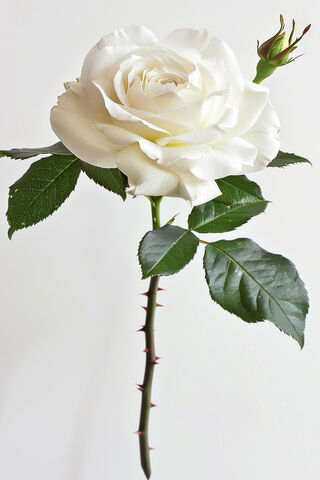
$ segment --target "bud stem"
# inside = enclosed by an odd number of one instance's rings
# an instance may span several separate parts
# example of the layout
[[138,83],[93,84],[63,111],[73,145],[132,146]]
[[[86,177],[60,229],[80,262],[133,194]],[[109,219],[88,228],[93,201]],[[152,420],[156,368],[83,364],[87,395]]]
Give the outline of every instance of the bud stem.
[[[159,280],[160,276],[156,275],[151,277],[149,287],[147,298],[148,298],[146,310],[145,332],[146,344],[146,357],[145,372],[144,376],[141,406],[140,421],[138,431],[142,433],[139,436],[140,453],[141,465],[147,479],[151,478],[150,451],[148,433],[150,409],[152,408],[151,395],[154,370],[156,367],[156,359],[154,335],[154,320],[157,303],[157,296]],[[151,203],[152,222],[153,230],[160,228],[160,203],[163,197],[148,197]]]

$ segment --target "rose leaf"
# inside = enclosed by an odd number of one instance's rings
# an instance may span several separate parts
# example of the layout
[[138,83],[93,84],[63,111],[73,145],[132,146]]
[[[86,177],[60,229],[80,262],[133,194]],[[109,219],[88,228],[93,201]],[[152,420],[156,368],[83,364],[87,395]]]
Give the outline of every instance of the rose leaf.
[[241,238],[229,241],[222,240],[208,245],[205,250],[204,265],[207,281],[212,299],[226,310],[236,315],[247,322],[256,322],[268,320],[276,325],[280,330],[294,338],[302,348],[304,343],[304,336],[305,318],[308,311],[308,295],[293,263],[282,256],[267,252],[250,239]]
[[15,231],[36,224],[50,215],[57,210],[75,188],[80,172],[80,166],[77,158],[69,155],[54,155],[40,159],[33,163],[24,175],[11,186],[9,190],[9,201],[7,215],[8,222],[10,227],[8,233],[10,239]]
[[117,168],[103,168],[99,167],[80,161],[81,168],[84,173],[97,184],[107,189],[108,190],[121,196],[124,201],[126,198],[126,188],[128,185],[128,181],[126,176]]
[[307,159],[303,157],[290,153],[279,151],[277,157],[270,162],[267,166],[268,167],[276,167],[281,168],[290,165],[300,163],[307,163],[311,165],[313,164]]
[[199,242],[198,238],[190,231],[177,226],[166,225],[156,230],[149,231],[142,239],[139,246],[138,256],[142,271],[143,279],[147,278],[153,275],[171,275],[176,273],[187,265],[195,255]]
[[198,232],[205,233],[217,233],[231,231],[244,224],[253,217],[265,211],[268,202],[263,197],[259,186],[254,182],[248,179],[243,175],[237,176],[230,176],[216,180],[222,194],[214,199],[201,205],[194,207],[189,216],[188,221],[189,228]]
[[45,154],[65,155],[74,156],[62,143],[62,141],[48,147],[32,148],[25,148],[19,149],[15,148],[10,150],[0,150],[0,156],[5,156],[9,157],[13,159],[25,159],[33,157],[38,155]]

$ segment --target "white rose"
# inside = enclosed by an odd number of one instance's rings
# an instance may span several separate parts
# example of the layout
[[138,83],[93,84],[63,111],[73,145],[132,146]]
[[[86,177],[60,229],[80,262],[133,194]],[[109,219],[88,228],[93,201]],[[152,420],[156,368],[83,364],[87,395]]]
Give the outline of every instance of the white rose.
[[128,178],[130,187],[128,191],[133,194],[180,197],[189,200],[193,206],[203,203],[221,194],[214,179],[232,175],[238,175],[262,169],[275,157],[279,149],[279,123],[278,118],[269,100],[269,89],[243,79],[236,59],[230,48],[222,41],[213,37],[208,30],[184,29],[176,30],[159,42],[151,31],[142,26],[118,30],[102,38],[91,50],[84,61],[80,79],[66,84],[66,92],[59,97],[58,104],[51,110],[51,123],[54,131],[68,149],[85,162],[105,168],[118,167]]

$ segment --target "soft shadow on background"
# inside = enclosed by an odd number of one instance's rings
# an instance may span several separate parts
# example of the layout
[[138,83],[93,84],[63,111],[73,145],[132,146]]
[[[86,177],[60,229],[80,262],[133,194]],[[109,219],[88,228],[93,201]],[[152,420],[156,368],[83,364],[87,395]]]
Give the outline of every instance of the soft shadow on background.
[[[253,79],[256,61],[256,39],[264,40],[276,31],[281,11],[289,24],[294,15],[300,32],[308,23],[314,24],[299,48],[307,53],[296,62],[280,69],[266,83],[272,90],[272,99],[282,123],[282,150],[305,154],[314,164],[313,168],[302,166],[262,172],[253,176],[271,202],[266,213],[223,238],[251,237],[267,250],[287,256],[295,262],[311,296],[311,310],[307,320],[305,349],[301,352],[297,344],[269,324],[249,325],[222,310],[210,300],[201,266],[202,256],[200,249],[195,260],[180,274],[162,280],[161,303],[167,305],[157,315],[157,349],[163,359],[157,370],[153,399],[160,407],[152,411],[153,480],[173,479],[196,480],[315,480],[319,478],[320,405],[319,246],[318,198],[319,194],[319,76],[320,10],[317,1],[240,1],[216,2],[200,0],[188,4],[184,1],[66,1],[14,0],[3,5],[0,31],[1,81],[0,97],[1,111],[0,146],[4,148],[48,145],[56,141],[49,124],[49,110],[63,89],[63,82],[78,77],[85,54],[101,36],[121,26],[146,24],[160,37],[178,26],[209,27],[236,51],[244,75]],[[147,287],[141,280],[136,255],[138,242],[149,227],[149,206],[145,198],[122,200],[82,176],[74,193],[56,214],[37,226],[17,233],[9,242],[5,216],[9,186],[24,173],[29,162],[1,159],[0,164],[0,311],[0,477],[6,480],[143,480],[139,465],[137,438],[132,434],[137,428],[140,397],[134,386],[143,375],[143,338],[134,332],[143,320],[141,292]],[[176,223],[184,226],[189,207],[182,200],[163,200],[162,214],[164,220],[181,211]]]

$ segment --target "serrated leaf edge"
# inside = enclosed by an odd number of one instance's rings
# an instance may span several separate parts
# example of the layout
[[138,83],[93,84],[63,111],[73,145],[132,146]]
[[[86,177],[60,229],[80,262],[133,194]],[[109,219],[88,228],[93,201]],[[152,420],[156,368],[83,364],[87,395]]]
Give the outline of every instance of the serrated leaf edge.
[[[15,228],[11,225],[10,224],[8,216],[9,208],[8,209],[6,213],[6,216],[9,224],[8,235],[9,239],[11,240],[13,235],[15,232],[29,227],[37,224],[41,222],[52,215],[55,211],[57,211],[74,190],[76,186],[80,173],[80,169],[79,172],[77,179],[73,188],[69,193],[62,203],[51,213],[40,220],[31,224],[27,226],[23,226],[22,228]],[[49,188],[53,181],[55,181],[58,177],[64,173],[73,165],[78,161],[78,158],[74,157],[74,161],[71,163],[51,181],[49,185],[36,196],[29,206],[29,207],[33,205],[33,204],[42,193]],[[14,186],[16,182],[14,184],[9,187],[9,194],[10,196],[10,191]],[[21,215],[18,217],[21,218]]]
[[[279,151],[277,157],[274,158],[267,166],[267,167],[274,168],[285,168],[285,167],[300,163],[307,163],[311,166],[313,166],[311,161],[305,158],[295,154],[291,152],[285,152]],[[293,160],[295,161],[290,161],[287,163],[283,165],[273,165],[272,163],[276,161],[277,160],[281,160],[281,158],[278,158],[279,153],[282,155],[286,156],[286,155],[290,157],[291,156],[298,157]]]
[[[197,232],[200,233],[223,233],[221,232],[211,232],[213,231],[207,232],[199,231],[198,229],[215,222],[216,220],[217,219],[222,217],[226,215],[228,215],[229,212],[233,212],[237,210],[242,208],[246,208],[248,206],[264,203],[266,208],[268,204],[272,202],[265,200],[260,199],[256,202],[252,202],[244,204],[237,204],[234,206],[231,205],[231,207],[229,211],[216,216],[210,222],[204,223],[199,226],[199,224],[196,228],[194,227],[190,227],[190,224],[189,226],[192,230]],[[231,230],[224,230],[224,232],[231,231],[233,231],[249,222],[255,215],[247,219],[242,223]],[[264,213],[265,209],[263,211],[259,213]]]
[[[94,181],[94,183],[104,188],[109,191],[118,195],[125,201],[127,197],[126,191],[124,189],[123,193],[120,193],[116,191],[112,188],[106,188],[106,187],[103,183],[98,181],[94,178],[88,174],[88,173],[85,169],[85,165],[83,165],[83,164],[87,163],[80,160],[80,166],[81,170],[90,180]],[[115,170],[118,168],[114,167],[116,168],[110,168],[107,170]],[[119,170],[121,169],[118,169],[120,173],[120,174],[125,175]],[[88,164],[94,167],[95,165]],[[123,185],[121,185],[117,182],[120,186],[120,187]],[[99,168],[104,168],[102,167],[96,167]],[[118,180],[116,179],[115,179],[116,181]]]
[[139,244],[138,251],[138,258],[142,273],[142,279],[146,279],[154,275],[169,276],[173,274],[160,273],[162,274],[153,273],[155,274],[150,273],[154,270],[154,269],[168,253],[186,234],[190,233],[193,237],[197,239],[197,245],[196,247],[193,255],[188,262],[184,265],[178,270],[174,273],[177,273],[183,269],[183,268],[189,264],[194,257],[197,251],[199,244],[199,240],[197,236],[193,234],[190,230],[183,229],[182,227],[178,227],[184,230],[185,230],[184,234],[180,236],[177,240],[171,247],[162,257],[152,268],[148,273],[145,273],[143,267],[141,260],[141,256],[140,258],[142,244],[145,238],[149,233],[154,232],[154,230],[149,231],[144,235]]
[[[221,306],[219,302],[213,298],[209,285],[209,280],[207,270],[204,263],[205,255],[208,247],[213,247],[222,253],[227,257],[233,262],[253,280],[267,295],[271,297],[283,313],[285,317],[297,334],[297,339],[283,330],[277,325],[272,321],[268,319],[258,320],[255,322],[249,322],[252,323],[256,323],[260,322],[268,321],[274,325],[282,332],[296,340],[302,349],[304,345],[304,333],[300,334],[297,330],[295,326],[291,323],[283,309],[275,298],[244,268],[230,255],[222,249],[213,244],[216,242],[214,242],[207,245],[205,249],[205,253],[203,259],[203,267],[205,271],[205,278],[208,286],[210,296],[220,307],[239,318],[242,318],[227,308]],[[278,256],[290,262],[296,271],[296,268],[290,260],[283,256],[278,254],[272,254]],[[309,310],[309,302],[307,302],[307,306],[306,315]],[[300,277],[299,278],[304,288],[304,284]],[[308,295],[305,289],[306,296],[308,301]],[[245,240],[250,240],[249,238]]]

